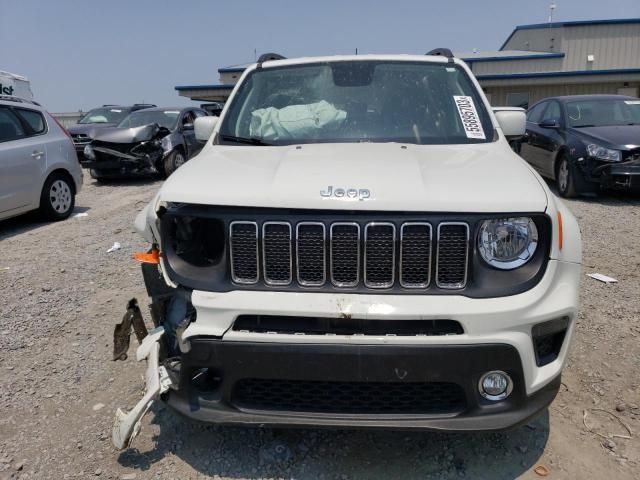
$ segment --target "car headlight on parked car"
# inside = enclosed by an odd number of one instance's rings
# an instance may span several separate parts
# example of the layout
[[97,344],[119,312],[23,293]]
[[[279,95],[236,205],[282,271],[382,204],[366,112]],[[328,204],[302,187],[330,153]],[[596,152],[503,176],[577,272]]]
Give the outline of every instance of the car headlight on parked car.
[[87,159],[94,160],[95,160],[95,153],[91,145],[86,145],[83,150],[84,155]]
[[597,159],[602,160],[608,161],[617,162],[621,160],[621,152],[618,150],[609,149],[596,144],[587,144],[587,151],[590,156]]
[[533,220],[528,217],[514,217],[510,218],[492,219],[483,221],[480,227],[478,238],[478,249],[484,261],[491,266],[503,270],[509,270],[517,268],[525,264],[534,256],[538,243],[538,230]]

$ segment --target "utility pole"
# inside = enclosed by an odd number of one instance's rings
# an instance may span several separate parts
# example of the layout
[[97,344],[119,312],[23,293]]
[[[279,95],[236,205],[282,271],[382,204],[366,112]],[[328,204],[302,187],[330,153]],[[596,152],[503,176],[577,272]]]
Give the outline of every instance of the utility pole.
[[558,7],[557,6],[555,2],[551,2],[549,6],[549,13],[548,22],[550,23],[554,22],[553,21],[554,10]]

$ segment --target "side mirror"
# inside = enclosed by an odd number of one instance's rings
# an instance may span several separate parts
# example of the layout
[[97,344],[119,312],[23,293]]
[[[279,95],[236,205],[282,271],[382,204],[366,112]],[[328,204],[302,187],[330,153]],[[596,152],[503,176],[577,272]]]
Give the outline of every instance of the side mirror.
[[552,129],[556,129],[560,127],[556,119],[545,119],[538,125],[542,128]]
[[182,129],[184,131],[190,131],[194,130],[194,124],[192,123],[185,123],[187,124],[183,124]]
[[209,140],[218,122],[219,118],[220,117],[206,116],[196,118],[194,124],[195,136],[197,140],[205,142]]
[[524,109],[517,107],[495,107],[493,110],[494,114],[503,133],[508,140],[514,140],[523,136],[526,130],[526,113]]

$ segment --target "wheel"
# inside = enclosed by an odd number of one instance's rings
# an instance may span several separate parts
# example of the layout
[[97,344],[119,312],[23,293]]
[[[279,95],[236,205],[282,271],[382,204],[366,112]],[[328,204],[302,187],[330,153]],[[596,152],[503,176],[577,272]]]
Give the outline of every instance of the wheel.
[[567,158],[564,156],[559,159],[556,174],[556,186],[561,197],[568,198],[576,197],[575,178],[571,166]]
[[45,219],[54,221],[63,220],[69,217],[74,208],[75,202],[75,194],[74,187],[69,177],[61,173],[54,173],[46,180],[41,193],[40,206],[39,210]]
[[174,150],[165,158],[164,163],[164,171],[165,177],[169,177],[176,170],[182,165],[186,162],[186,158],[184,154],[181,150]]

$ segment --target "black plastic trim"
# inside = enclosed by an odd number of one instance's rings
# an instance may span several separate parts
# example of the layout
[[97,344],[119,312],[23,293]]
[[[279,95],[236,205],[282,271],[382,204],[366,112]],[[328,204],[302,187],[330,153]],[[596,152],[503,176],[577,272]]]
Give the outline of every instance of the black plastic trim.
[[[171,204],[161,219],[161,253],[167,260],[166,265],[169,277],[175,282],[188,288],[217,292],[225,292],[237,290],[336,293],[431,295],[462,295],[472,298],[493,298],[519,294],[532,288],[542,279],[548,263],[551,240],[551,221],[547,214],[529,212],[481,213],[468,214],[452,213],[386,212],[306,210],[236,207],[223,207],[183,204]],[[219,219],[224,223],[225,238],[228,237],[228,226],[233,221],[254,221],[258,223],[260,235],[264,221],[286,221],[291,223],[293,230],[298,222],[316,221],[324,224],[328,232],[331,224],[335,222],[357,222],[363,230],[366,224],[373,221],[394,223],[398,232],[403,222],[429,222],[435,231],[441,222],[465,222],[469,224],[470,233],[467,282],[463,289],[440,289],[434,281],[426,288],[403,288],[397,279],[392,288],[374,289],[365,287],[362,281],[355,287],[338,287],[327,282],[322,286],[301,286],[295,280],[288,286],[271,286],[266,284],[262,275],[257,283],[252,285],[233,284],[230,276],[228,242],[219,264],[208,267],[197,267],[189,264],[177,256],[173,248],[170,236],[172,219],[176,216],[193,216]],[[479,227],[483,219],[528,216],[534,219],[539,235],[539,244],[532,259],[522,267],[507,271],[499,270],[489,266],[482,260],[477,250],[477,236]],[[431,264],[431,278],[435,278],[436,261]],[[260,255],[262,257],[262,238],[259,237]],[[399,245],[396,245],[396,258],[399,253]],[[297,256],[293,245],[293,259]],[[362,280],[362,261],[360,267]]]

